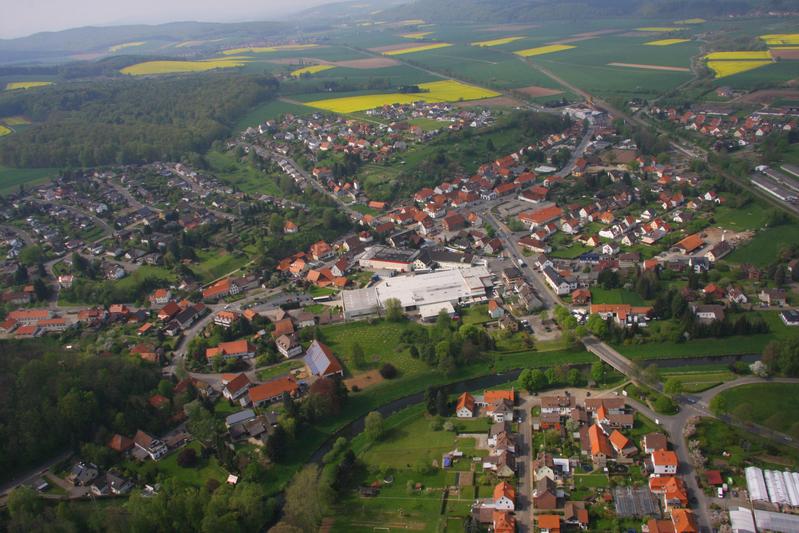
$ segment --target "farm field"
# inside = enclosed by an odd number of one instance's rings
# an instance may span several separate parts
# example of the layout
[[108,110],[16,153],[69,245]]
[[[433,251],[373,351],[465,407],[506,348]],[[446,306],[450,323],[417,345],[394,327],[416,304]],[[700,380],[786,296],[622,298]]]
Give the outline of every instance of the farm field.
[[309,106],[339,113],[352,113],[394,103],[410,103],[421,100],[427,102],[456,102],[460,100],[477,100],[499,96],[499,93],[478,87],[450,80],[440,81],[420,84],[420,88],[427,92],[403,94],[399,93],[383,93],[335,98],[330,99],[307,102]]
[[203,72],[218,69],[240,67],[245,65],[246,61],[241,59],[227,58],[228,59],[193,61],[179,61],[175,60],[157,61],[149,61],[129,66],[120,70],[121,73],[134,76],[140,76],[181,73],[198,72]]
[[11,82],[7,83],[5,89],[8,90],[14,90],[27,89],[48,86],[54,83],[50,81],[20,81],[18,82]]
[[749,422],[755,422],[775,430],[786,433],[796,438],[799,437],[799,384],[768,383],[744,385],[727,390],[720,393],[726,403],[727,410],[736,417]]
[[240,131],[250,127],[254,127],[263,122],[270,119],[274,119],[282,115],[289,113],[297,115],[309,114],[315,112],[315,109],[296,103],[289,102],[282,100],[273,100],[262,104],[252,109],[243,117],[239,120],[233,129]]
[[389,56],[395,56],[428,51],[453,46],[449,43],[434,43],[430,44],[420,44],[413,46],[383,51],[382,54]]
[[644,43],[645,45],[650,46],[667,46],[684,43],[691,41],[688,39],[675,38],[671,39],[665,39],[652,41]]
[[18,169],[0,166],[0,195],[18,191],[20,184],[27,188],[39,185],[48,181],[57,174],[58,170],[53,168]]
[[720,52],[714,52],[706,55],[705,59],[712,61],[740,61],[763,60],[771,60],[772,58],[770,51],[722,51]]
[[730,355],[737,355],[760,354],[767,343],[775,339],[771,333],[746,336],[735,336],[720,338],[709,338],[697,339],[680,343],[672,342],[665,342],[623,345],[616,345],[613,347],[626,357],[635,360],[644,360],[712,357]]
[[753,202],[741,208],[733,208],[725,206],[718,206],[715,210],[713,216],[716,225],[721,227],[738,231],[747,230],[756,230],[764,227],[767,220],[768,214],[765,208],[759,203]]
[[202,283],[208,283],[233,271],[240,268],[249,262],[249,258],[243,254],[226,254],[218,252],[210,253],[201,251],[197,253],[199,263],[190,267]]
[[246,47],[224,50],[221,54],[227,56],[247,54],[269,53],[287,51],[302,51],[320,47],[316,44],[304,44],[302,45],[282,45],[266,47]]
[[109,48],[109,52],[115,53],[128,48],[143,46],[147,42],[143,41],[136,42],[131,42],[114,45]]
[[303,75],[314,74],[335,68],[335,66],[331,65],[313,65],[311,66],[303,67],[295,70],[291,72],[291,76],[295,77],[299,77]]
[[476,41],[471,43],[472,46],[483,47],[489,47],[500,46],[508,44],[525,38],[523,37],[507,37],[503,38],[481,41]]
[[4,125],[0,124],[0,137],[11,134],[14,131]]
[[760,36],[760,38],[770,46],[792,46],[799,45],[799,33],[793,33],[789,34],[769,34]]
[[758,232],[750,241],[734,250],[730,255],[725,258],[727,262],[736,263],[748,263],[763,267],[768,265],[775,260],[780,249],[785,243],[794,242],[799,229],[799,225],[793,224],[789,224],[768,228]]
[[516,51],[515,54],[523,57],[531,57],[569,50],[575,48],[575,46],[567,45],[549,45]]

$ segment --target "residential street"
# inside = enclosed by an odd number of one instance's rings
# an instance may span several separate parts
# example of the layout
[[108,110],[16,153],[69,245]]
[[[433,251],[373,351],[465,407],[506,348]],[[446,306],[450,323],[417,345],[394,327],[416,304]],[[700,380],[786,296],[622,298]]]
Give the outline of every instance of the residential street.
[[518,480],[516,510],[518,529],[520,533],[534,532],[532,521],[532,486],[533,482],[532,475],[532,429],[530,412],[536,402],[536,398],[524,393],[520,406],[516,410],[521,419],[518,430],[518,436],[515,443],[516,449],[516,463]]

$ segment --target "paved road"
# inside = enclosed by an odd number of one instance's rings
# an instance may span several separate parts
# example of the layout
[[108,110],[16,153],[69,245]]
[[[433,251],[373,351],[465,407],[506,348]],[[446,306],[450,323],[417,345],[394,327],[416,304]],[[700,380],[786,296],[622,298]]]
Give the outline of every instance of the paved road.
[[68,450],[62,452],[39,466],[32,468],[14,477],[0,486],[0,496],[4,496],[14,488],[22,484],[28,483],[48,472],[53,466],[65,460],[73,454]]
[[[610,346],[594,336],[590,335],[581,339],[587,350],[593,353],[606,363],[623,374],[628,377],[633,377],[636,372],[635,364]],[[654,387],[662,392],[662,384],[658,383]]]
[[515,444],[516,450],[516,461],[518,481],[517,485],[518,491],[515,511],[519,533],[533,532],[532,499],[533,482],[532,471],[532,439],[531,410],[536,402],[535,398],[525,394],[519,407],[521,419]]

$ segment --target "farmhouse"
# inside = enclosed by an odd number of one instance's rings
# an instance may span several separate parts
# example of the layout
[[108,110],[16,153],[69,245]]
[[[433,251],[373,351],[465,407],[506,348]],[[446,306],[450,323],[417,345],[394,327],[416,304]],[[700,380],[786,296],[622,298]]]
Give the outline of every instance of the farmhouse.
[[683,239],[676,244],[675,247],[677,250],[684,254],[689,254],[703,246],[704,242],[702,238],[699,234],[693,234]]
[[223,389],[223,396],[229,400],[236,400],[247,392],[252,385],[252,384],[248,377],[243,372],[231,380],[227,382]]
[[209,360],[215,357],[221,356],[224,359],[230,359],[245,358],[254,356],[256,352],[256,348],[246,340],[237,340],[239,341],[225,342],[221,343],[216,347],[206,349],[206,356]]
[[[289,376],[285,376],[274,380],[251,387],[248,392],[247,398],[253,407],[259,407],[278,400],[282,399],[284,395],[295,396],[299,391],[299,387],[293,377]],[[243,398],[241,403],[245,403]]]
[[458,399],[456,407],[456,416],[459,418],[473,418],[476,411],[475,402],[474,397],[466,391]]

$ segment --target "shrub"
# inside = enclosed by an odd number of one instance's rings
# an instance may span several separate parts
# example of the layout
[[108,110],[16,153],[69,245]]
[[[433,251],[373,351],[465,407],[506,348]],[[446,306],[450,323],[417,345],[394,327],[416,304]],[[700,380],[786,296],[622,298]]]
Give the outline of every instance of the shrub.
[[389,363],[385,363],[380,369],[379,371],[381,375],[384,379],[392,379],[396,377],[398,373],[397,369],[393,365]]
[[182,467],[187,468],[195,466],[197,462],[197,455],[196,451],[192,448],[185,448],[179,453],[177,460],[178,465]]

